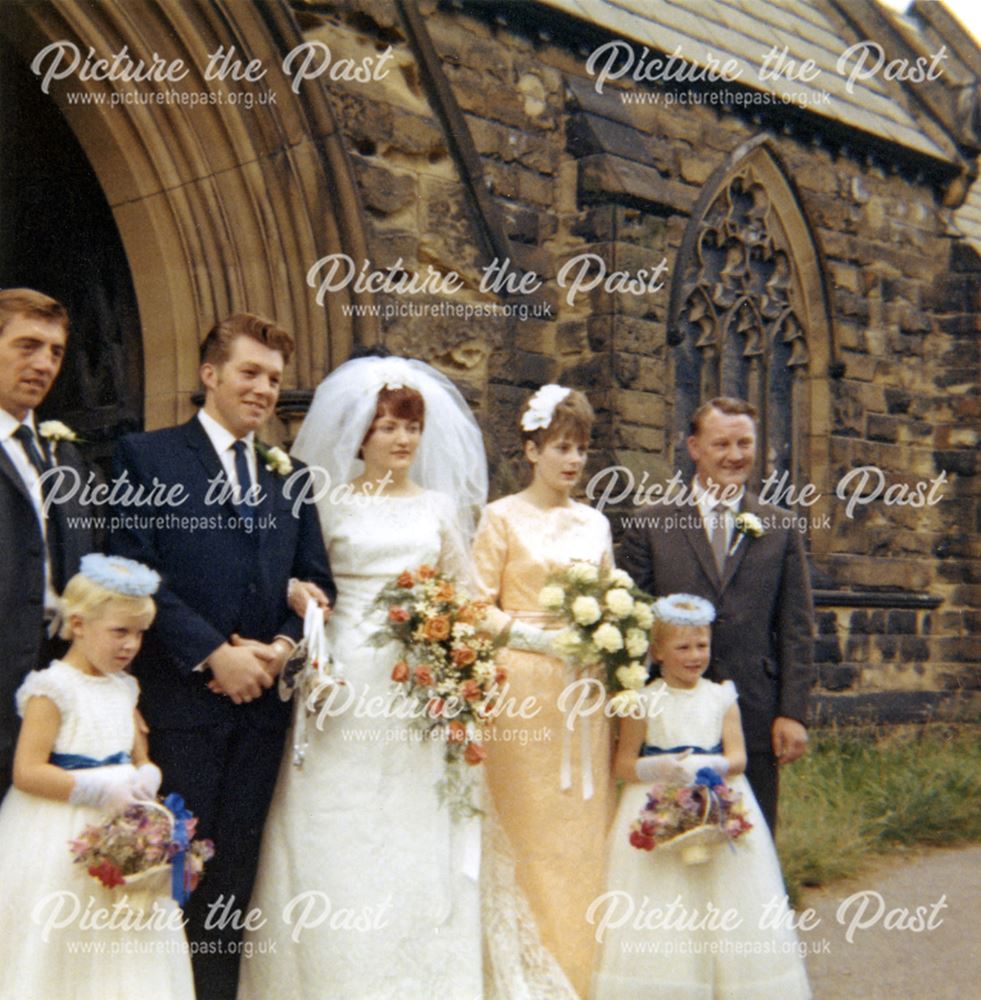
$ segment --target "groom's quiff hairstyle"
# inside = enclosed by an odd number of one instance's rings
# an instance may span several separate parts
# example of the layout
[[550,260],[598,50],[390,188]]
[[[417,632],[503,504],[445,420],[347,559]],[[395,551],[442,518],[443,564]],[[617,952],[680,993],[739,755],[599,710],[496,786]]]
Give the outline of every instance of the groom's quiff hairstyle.
[[294,347],[294,341],[290,333],[281,327],[274,321],[255,314],[247,313],[235,313],[215,325],[207,334],[200,347],[200,364],[221,365],[230,358],[233,341],[241,336],[254,340],[283,355],[284,364],[289,364]]
[[55,323],[62,327],[67,337],[69,330],[69,317],[66,307],[55,299],[43,293],[27,288],[13,288],[0,291],[0,335],[2,335],[7,324],[18,316]]
[[716,410],[729,416],[744,415],[749,416],[755,423],[758,412],[755,406],[744,400],[734,397],[723,396],[714,398],[699,406],[692,415],[690,423],[690,434],[694,436],[700,432],[702,419],[711,411]]

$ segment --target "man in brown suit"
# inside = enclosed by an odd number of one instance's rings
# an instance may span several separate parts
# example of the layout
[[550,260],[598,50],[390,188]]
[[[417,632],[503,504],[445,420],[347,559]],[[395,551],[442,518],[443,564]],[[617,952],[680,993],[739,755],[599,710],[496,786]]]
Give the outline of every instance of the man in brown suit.
[[[744,401],[721,396],[701,406],[693,415],[688,449],[696,468],[690,506],[661,505],[645,509],[643,526],[626,531],[618,562],[644,590],[657,597],[680,592],[703,596],[716,606],[709,677],[717,680],[732,679],[737,687],[748,751],[747,775],[771,829],[775,828],[778,787],[778,765],[789,763],[805,753],[807,709],[813,670],[813,613],[808,568],[796,517],[786,510],[764,503],[744,489],[753,467],[756,449],[755,409]],[[740,530],[747,514],[758,518],[762,534]]]

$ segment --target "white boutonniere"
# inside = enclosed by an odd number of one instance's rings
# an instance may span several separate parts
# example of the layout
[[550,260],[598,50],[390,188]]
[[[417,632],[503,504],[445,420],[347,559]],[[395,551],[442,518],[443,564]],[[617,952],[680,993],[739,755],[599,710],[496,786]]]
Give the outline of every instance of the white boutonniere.
[[277,446],[268,446],[256,440],[255,446],[257,455],[264,462],[266,469],[280,476],[289,476],[293,471],[293,466],[289,455]]
[[41,437],[53,442],[65,441],[76,442],[80,440],[76,433],[66,424],[58,420],[47,420],[40,423],[38,427],[38,432]]
[[746,511],[742,511],[735,516],[734,523],[734,530],[739,534],[727,555],[732,556],[738,548],[744,537],[759,538],[765,533],[762,521],[756,514]]

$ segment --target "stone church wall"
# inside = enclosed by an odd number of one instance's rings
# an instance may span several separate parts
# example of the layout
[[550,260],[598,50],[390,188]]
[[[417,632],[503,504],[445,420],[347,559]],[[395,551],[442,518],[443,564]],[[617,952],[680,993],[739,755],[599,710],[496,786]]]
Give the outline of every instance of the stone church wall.
[[[432,360],[459,381],[476,408],[491,447],[494,489],[499,495],[522,482],[514,420],[529,389],[552,380],[587,389],[599,415],[591,470],[619,463],[659,481],[670,477],[680,440],[673,426],[676,381],[668,328],[669,290],[689,216],[708,179],[741,147],[765,131],[767,150],[789,175],[817,246],[830,319],[825,370],[811,371],[810,411],[800,416],[814,442],[801,471],[827,496],[815,510],[831,518],[809,532],[817,596],[821,712],[829,718],[875,715],[898,720],[956,715],[972,704],[978,600],[977,375],[978,257],[950,233],[940,180],[907,161],[867,152],[861,142],[784,122],[785,128],[711,105],[600,104],[585,68],[591,38],[567,36],[568,24],[546,13],[537,26],[519,18],[501,22],[432,3],[419,5],[445,82],[468,131],[481,182],[490,194],[514,262],[544,278],[540,294],[520,301],[551,313],[547,318],[387,315],[381,322],[386,347]],[[478,291],[480,276],[491,255],[480,235],[482,220],[424,70],[390,5],[365,0],[332,6],[294,4],[309,38],[323,39],[337,56],[357,57],[392,46],[392,69],[385,82],[330,84],[330,95],[353,161],[368,224],[371,265],[386,268],[401,259],[406,272],[456,271],[466,287],[444,299],[457,304],[503,304],[508,300]],[[667,260],[663,291],[644,295],[593,290],[568,301],[556,279],[565,261],[584,252],[598,255],[608,271],[650,269]],[[832,494],[843,475],[861,466],[878,467],[888,486],[937,482],[937,504],[915,507],[879,500],[852,508]],[[377,304],[392,311],[434,305],[439,296],[381,297]]]

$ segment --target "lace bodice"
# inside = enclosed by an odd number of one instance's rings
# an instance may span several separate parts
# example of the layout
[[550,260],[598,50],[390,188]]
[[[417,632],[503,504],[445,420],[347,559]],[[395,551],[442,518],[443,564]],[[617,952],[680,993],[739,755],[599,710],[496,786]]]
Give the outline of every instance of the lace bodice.
[[648,706],[648,714],[646,744],[664,749],[680,746],[697,746],[708,750],[720,742],[722,735],[722,722],[725,712],[738,699],[733,681],[725,681],[720,684],[701,678],[693,689],[670,688],[663,680],[657,680],[642,692]]
[[48,668],[30,673],[17,692],[17,710],[22,717],[28,701],[33,696],[45,696],[51,699],[59,709],[61,721],[53,752],[79,754],[100,760],[119,752],[131,752],[135,735],[133,715],[138,695],[138,683],[132,676],[122,673],[100,676],[90,676],[56,659]]

